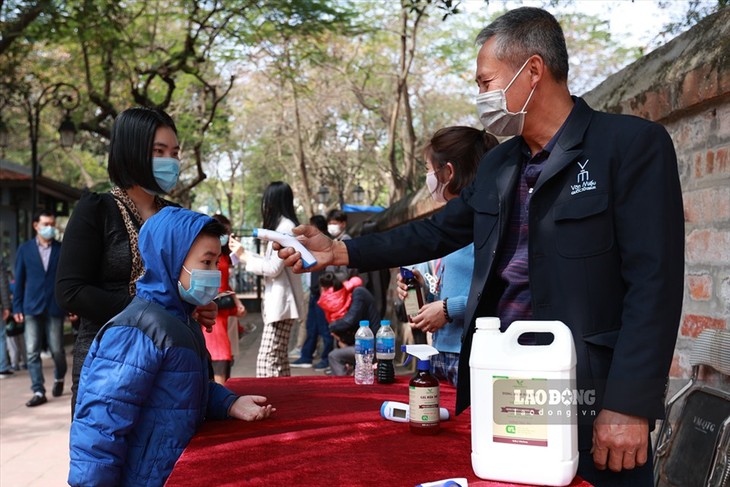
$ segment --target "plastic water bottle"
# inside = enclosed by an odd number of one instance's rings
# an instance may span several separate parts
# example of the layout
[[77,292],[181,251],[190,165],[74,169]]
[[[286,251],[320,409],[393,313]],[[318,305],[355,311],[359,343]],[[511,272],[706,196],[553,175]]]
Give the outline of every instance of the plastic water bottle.
[[376,345],[377,371],[377,379],[378,383],[387,384],[395,382],[395,375],[393,361],[395,357],[395,334],[390,325],[390,320],[382,320],[375,339]]
[[373,384],[374,380],[373,364],[374,348],[374,336],[370,328],[367,320],[359,321],[359,328],[355,336],[355,384]]

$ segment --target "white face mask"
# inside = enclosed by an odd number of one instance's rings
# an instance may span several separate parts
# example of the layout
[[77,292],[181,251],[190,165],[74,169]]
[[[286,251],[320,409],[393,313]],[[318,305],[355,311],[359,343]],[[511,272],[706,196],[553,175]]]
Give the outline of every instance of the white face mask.
[[445,185],[440,184],[438,180],[434,171],[427,172],[426,183],[430,193],[433,200],[438,203],[442,203],[446,202],[444,194],[445,189]]
[[334,237],[335,237],[339,236],[342,232],[340,225],[336,224],[328,224],[327,226],[327,230],[330,235]]
[[536,85],[531,91],[522,109],[516,113],[507,111],[506,91],[508,90],[524,68],[529,60],[528,58],[510,82],[505,89],[494,90],[479,94],[476,98],[477,111],[480,119],[485,129],[489,132],[497,136],[508,136],[519,135],[522,133],[526,112],[525,110],[534,92]]

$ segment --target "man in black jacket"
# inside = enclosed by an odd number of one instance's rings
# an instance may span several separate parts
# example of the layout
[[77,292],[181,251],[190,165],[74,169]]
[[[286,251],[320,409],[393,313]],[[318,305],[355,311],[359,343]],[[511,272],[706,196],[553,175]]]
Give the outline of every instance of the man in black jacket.
[[[476,101],[482,124],[495,135],[515,135],[488,153],[481,163],[475,182],[434,216],[387,232],[334,243],[309,228],[294,229],[321,265],[348,265],[363,270],[421,262],[438,257],[475,242],[475,261],[462,346],[456,412],[466,409],[470,401],[469,360],[476,316],[499,316],[504,328],[517,319],[561,320],[571,328],[577,352],[577,388],[596,392],[593,407],[579,407],[579,415],[597,411],[590,424],[579,424],[580,476],[597,485],[653,485],[649,433],[656,419],[663,417],[663,400],[681,313],[684,269],[684,223],[681,191],[673,142],[662,126],[639,118],[595,112],[581,98],[571,97],[567,84],[568,57],[562,30],[550,13],[534,8],[520,8],[502,15],[480,33],[476,77],[480,93]],[[278,254],[300,272],[302,265],[293,249],[284,249]]]

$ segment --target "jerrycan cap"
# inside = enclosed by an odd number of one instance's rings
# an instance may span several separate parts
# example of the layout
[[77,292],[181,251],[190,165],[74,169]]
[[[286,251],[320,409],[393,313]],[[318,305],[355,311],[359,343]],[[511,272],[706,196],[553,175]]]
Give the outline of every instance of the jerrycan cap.
[[476,326],[477,330],[494,330],[499,331],[501,323],[499,317],[478,317],[476,320]]

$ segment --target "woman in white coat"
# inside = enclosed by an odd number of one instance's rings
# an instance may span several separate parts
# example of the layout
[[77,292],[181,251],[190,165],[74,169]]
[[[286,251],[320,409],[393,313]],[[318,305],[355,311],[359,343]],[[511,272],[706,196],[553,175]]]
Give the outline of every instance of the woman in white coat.
[[[263,256],[245,251],[238,241],[231,239],[230,244],[231,249],[245,266],[245,270],[264,277],[265,289],[262,308],[264,328],[257,358],[256,373],[257,377],[269,377],[290,376],[290,368],[288,356],[288,345],[291,329],[295,321],[303,316],[303,290],[301,277],[293,273],[290,267],[286,267],[273,248],[272,243],[268,242]],[[287,183],[277,181],[269,184],[263,195],[262,204],[263,228],[289,234],[298,223],[293,206],[293,191]]]

